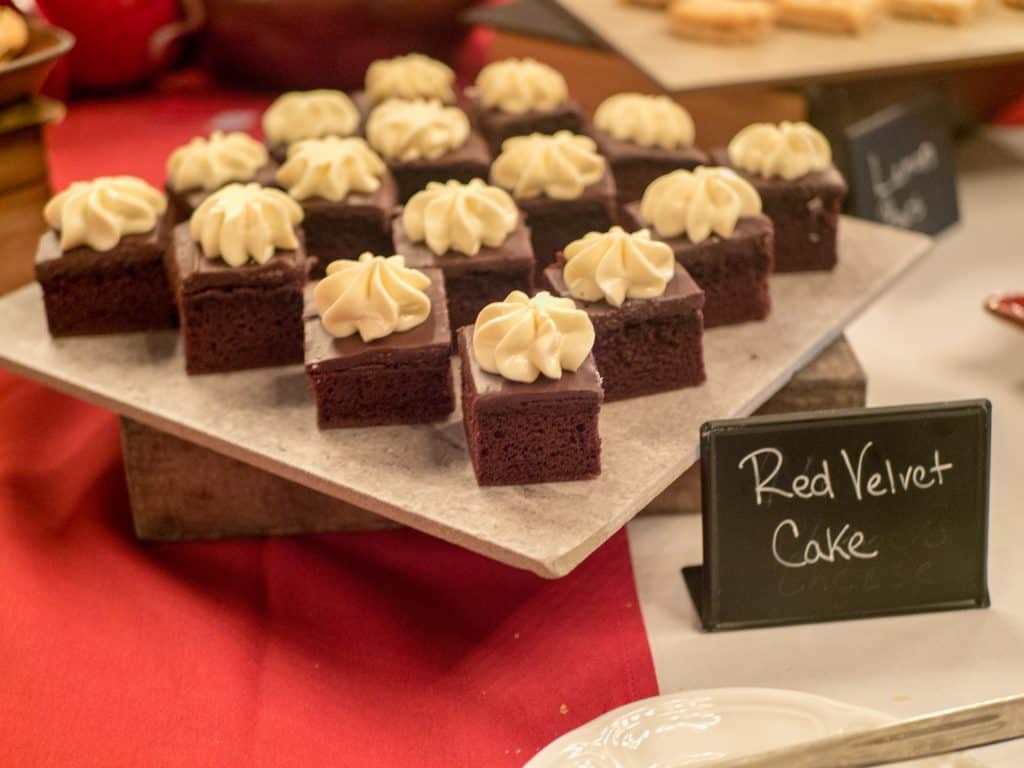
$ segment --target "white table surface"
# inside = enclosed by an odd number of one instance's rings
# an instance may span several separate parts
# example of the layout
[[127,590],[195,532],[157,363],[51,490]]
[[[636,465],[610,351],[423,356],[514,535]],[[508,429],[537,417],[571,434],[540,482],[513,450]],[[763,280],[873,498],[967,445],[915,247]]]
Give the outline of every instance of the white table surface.
[[[799,689],[905,716],[1024,692],[1024,459],[1020,435],[1024,427],[1024,334],[982,312],[982,299],[992,291],[1024,289],[1024,129],[988,129],[960,148],[962,225],[942,237],[937,249],[849,330],[848,335],[869,377],[869,405],[881,405],[985,397],[993,402],[990,583],[993,605],[991,609],[710,634],[702,632],[678,570],[702,560],[699,516],[639,519],[629,529],[640,599],[662,692],[722,686],[761,686]],[[992,768],[1020,768],[1024,763],[1024,742],[992,747],[977,754]]]

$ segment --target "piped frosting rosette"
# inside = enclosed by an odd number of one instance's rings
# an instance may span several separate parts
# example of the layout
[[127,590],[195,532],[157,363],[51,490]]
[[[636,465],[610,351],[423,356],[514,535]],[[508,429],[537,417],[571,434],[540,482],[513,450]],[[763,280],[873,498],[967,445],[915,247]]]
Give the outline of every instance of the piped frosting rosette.
[[480,72],[475,83],[476,91],[482,107],[495,109],[508,114],[521,114],[532,111],[545,111],[555,109],[568,98],[568,89],[564,77],[556,70],[548,65],[531,58],[510,58],[488,64]]
[[290,195],[297,200],[319,197],[333,202],[343,201],[350,193],[372,194],[379,189],[387,166],[362,138],[354,137],[326,137],[319,139],[308,139],[295,143],[289,148],[287,160],[277,172],[276,180],[285,187]]
[[371,103],[378,104],[389,99],[435,99],[447,103],[455,102],[454,84],[455,78],[454,71],[444,63],[420,53],[412,53],[388,59],[376,60],[368,67],[365,78],[365,92]]
[[767,178],[776,177],[788,180],[798,179],[812,172],[826,170],[831,166],[832,158],[830,143],[822,133],[806,122],[782,122],[777,125],[769,123],[757,123],[746,127],[734,136],[728,147],[730,162],[737,168],[751,174]]
[[669,238],[685,234],[692,242],[699,243],[714,234],[727,238],[732,235],[740,218],[757,215],[762,209],[760,196],[751,184],[730,169],[715,167],[699,167],[694,171],[678,170],[655,179],[645,191],[641,201],[641,217],[662,237]]
[[367,122],[366,131],[369,144],[386,159],[392,161],[404,162],[435,159],[462,146],[468,139],[470,132],[469,121],[464,112],[456,107],[447,106],[438,101],[422,100],[409,101],[392,99],[375,108]]
[[263,129],[267,140],[273,144],[289,144],[304,139],[328,136],[348,136],[354,134],[359,126],[360,118],[359,111],[349,97],[341,91],[326,89],[289,92],[277,98],[263,115]]
[[337,338],[344,338],[358,333],[363,341],[367,342],[412,329],[425,322],[431,311],[431,301],[425,290],[431,283],[430,278],[420,271],[406,267],[404,257],[400,255],[386,257],[364,252],[357,261],[347,260],[333,261],[326,269],[327,276],[319,282],[314,290],[314,302],[326,331]]
[[282,191],[253,184],[231,184],[214,193],[199,206],[191,217],[189,225],[191,237],[199,244],[204,255],[211,259],[222,258],[229,266],[240,267],[251,261],[261,265],[269,261],[277,249],[294,250],[299,246],[295,228],[303,219],[303,211],[295,201]]
[[587,313],[579,309],[572,299],[555,297],[547,292],[540,292],[531,298],[521,291],[513,291],[504,301],[489,304],[479,313],[474,327],[473,340],[474,356],[481,369],[512,381],[531,383],[542,374],[551,379],[561,379],[563,371],[575,372],[582,364],[593,347],[595,336],[594,328]]
[[248,181],[253,179],[259,169],[267,163],[269,158],[266,148],[259,142],[242,132],[225,133],[216,130],[209,138],[197,137],[172,152],[167,161],[168,180],[172,189],[179,192],[195,189],[213,191],[232,181]]
[[563,273],[566,284],[572,296],[583,301],[592,302],[603,300],[615,307],[620,307],[626,299],[649,299],[662,295],[675,272],[675,258],[672,248],[664,242],[652,240],[648,229],[630,233],[617,226],[604,233],[593,232],[569,244],[564,251],[566,262]]
[[627,92],[613,95],[602,102],[595,111],[594,123],[597,128],[609,134],[616,139],[641,146],[668,149],[691,146],[695,138],[694,123],[688,112],[678,103],[666,96]]
[[44,217],[49,226],[60,232],[60,245],[63,252],[79,246],[87,246],[101,252],[113,249],[126,236],[151,232],[156,227],[161,216],[166,211],[167,201],[163,194],[139,178],[128,176],[108,176],[74,183],[51,199],[44,209]]
[[585,188],[600,181],[606,170],[606,160],[598,153],[596,143],[589,137],[559,130],[555,135],[534,134],[509,138],[503,144],[502,151],[492,164],[490,181],[508,190],[517,198],[524,199],[545,195],[553,199],[577,199]]
[[519,211],[511,196],[504,190],[488,184],[478,178],[466,184],[453,180],[444,183],[430,182],[425,189],[415,194],[404,207],[402,221],[406,233],[413,242],[425,242],[430,250],[437,255],[450,251],[456,251],[469,256],[476,255],[483,246],[495,248],[502,245],[518,225]]

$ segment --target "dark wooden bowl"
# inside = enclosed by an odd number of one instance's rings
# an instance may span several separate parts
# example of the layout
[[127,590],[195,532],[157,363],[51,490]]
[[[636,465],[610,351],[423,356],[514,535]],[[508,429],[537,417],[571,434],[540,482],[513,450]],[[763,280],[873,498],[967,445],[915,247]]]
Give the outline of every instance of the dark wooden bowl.
[[38,94],[47,76],[59,58],[71,50],[75,42],[75,37],[65,30],[56,27],[30,24],[28,46],[24,52],[12,60],[0,63],[0,106],[5,105]]

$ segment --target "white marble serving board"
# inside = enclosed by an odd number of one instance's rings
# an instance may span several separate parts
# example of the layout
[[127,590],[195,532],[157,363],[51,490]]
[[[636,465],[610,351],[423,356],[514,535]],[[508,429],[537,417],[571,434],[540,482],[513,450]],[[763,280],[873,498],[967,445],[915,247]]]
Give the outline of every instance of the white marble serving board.
[[845,217],[840,228],[840,264],[834,272],[774,276],[772,281],[773,315],[765,322],[715,329],[704,336],[708,383],[701,387],[609,404],[602,408],[603,475],[594,481],[512,487],[478,488],[466,450],[459,409],[447,424],[319,431],[301,366],[194,377],[186,376],[176,332],[54,339],[47,332],[39,287],[35,283],[0,299],[0,365],[144,423],[503,562],[552,578],[567,574],[698,459],[698,429],[705,420],[750,414],[841,333],[843,327],[931,247],[928,237]]
[[1000,0],[983,0],[980,13],[972,23],[956,26],[887,17],[861,36],[838,35],[779,27],[759,43],[744,45],[718,45],[683,39],[670,33],[666,11],[619,0],[557,0],[565,8],[602,39],[670,93],[742,85],[795,83],[887,73],[972,65],[981,62],[1024,58],[1024,11],[1006,8]]

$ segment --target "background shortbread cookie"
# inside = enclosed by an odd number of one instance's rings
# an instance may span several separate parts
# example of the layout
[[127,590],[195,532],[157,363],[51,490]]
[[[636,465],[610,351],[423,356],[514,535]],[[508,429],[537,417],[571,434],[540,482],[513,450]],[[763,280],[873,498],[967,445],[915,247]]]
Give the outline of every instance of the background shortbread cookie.
[[884,0],[780,0],[776,3],[778,24],[817,31],[846,34],[861,34],[880,17],[884,9]]
[[669,8],[670,26],[675,35],[708,42],[731,44],[755,42],[764,38],[773,28],[775,14],[771,4],[757,0],[677,0]]
[[980,0],[890,0],[890,9],[893,15],[910,18],[927,20],[950,24],[965,24],[975,16],[980,4]]

